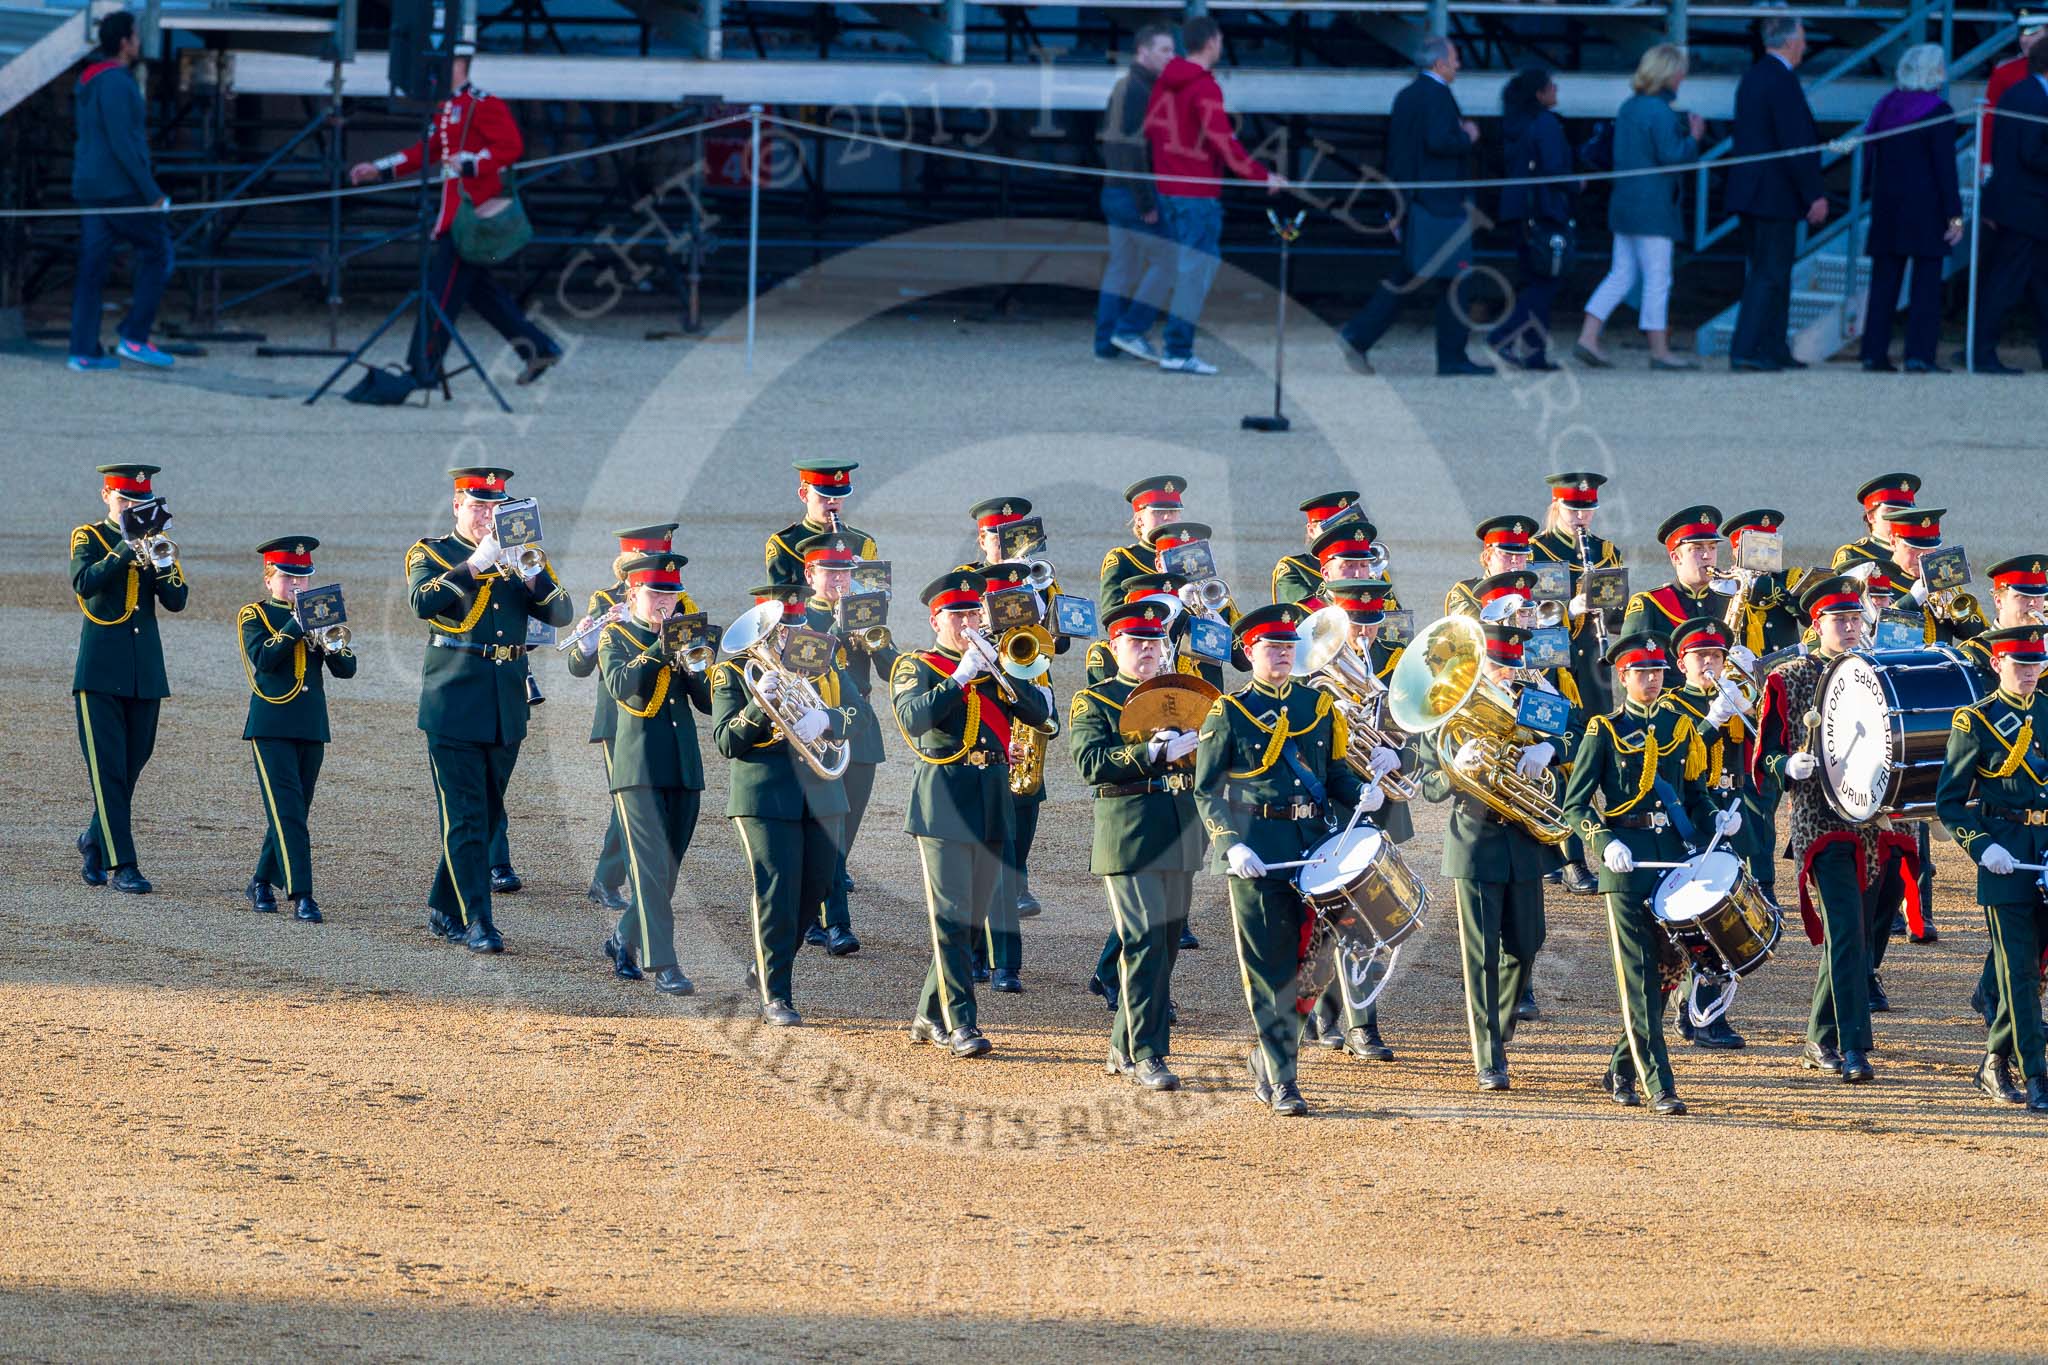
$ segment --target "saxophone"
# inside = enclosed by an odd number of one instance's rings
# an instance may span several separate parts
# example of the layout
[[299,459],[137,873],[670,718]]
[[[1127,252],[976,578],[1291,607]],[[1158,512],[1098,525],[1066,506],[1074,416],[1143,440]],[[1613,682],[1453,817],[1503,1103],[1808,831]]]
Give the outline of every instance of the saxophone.
[[1049,736],[1054,732],[1050,721],[1046,727],[1027,724],[1020,721],[1013,724],[1010,758],[1009,786],[1013,796],[1022,797],[1036,795],[1043,787],[1046,754]]

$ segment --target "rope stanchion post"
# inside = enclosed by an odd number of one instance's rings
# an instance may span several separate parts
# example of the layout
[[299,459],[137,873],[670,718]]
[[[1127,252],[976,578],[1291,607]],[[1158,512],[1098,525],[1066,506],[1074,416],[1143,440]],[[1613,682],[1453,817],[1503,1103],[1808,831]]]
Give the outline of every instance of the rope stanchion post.
[[750,138],[749,169],[749,218],[746,331],[744,369],[752,373],[754,356],[758,291],[758,265],[760,234],[760,183],[763,172],[762,155],[763,106],[757,103],[749,106]]
[[1292,427],[1283,411],[1284,341],[1288,302],[1290,245],[1299,235],[1307,210],[1300,210],[1290,219],[1283,219],[1271,208],[1265,213],[1272,230],[1280,243],[1275,344],[1273,412],[1269,415],[1261,414],[1247,415],[1241,419],[1241,429],[1269,433],[1286,432]]
[[1964,344],[1965,370],[1970,374],[1975,375],[1977,358],[1976,323],[1978,303],[1981,227],[1983,216],[1983,147],[1986,128],[1987,105],[1981,98],[1975,105],[1974,130],[1971,157],[1973,191],[1967,281],[1966,334]]

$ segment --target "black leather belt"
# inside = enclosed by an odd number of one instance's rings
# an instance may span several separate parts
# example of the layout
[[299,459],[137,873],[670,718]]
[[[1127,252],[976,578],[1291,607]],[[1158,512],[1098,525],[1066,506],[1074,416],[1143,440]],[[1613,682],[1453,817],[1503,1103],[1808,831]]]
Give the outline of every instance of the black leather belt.
[[977,749],[949,762],[942,761],[939,757],[921,751],[914,751],[920,760],[939,766],[950,766],[954,763],[976,768],[986,768],[991,766],[1006,765],[1005,757],[987,750]]
[[1610,816],[1604,818],[1602,823],[1609,829],[1658,830],[1670,827],[1671,823],[1670,817],[1662,811],[1646,814]]
[[2048,825],[2048,809],[2023,809],[2006,807],[1990,802],[1981,802],[1981,810],[1986,817],[1999,819],[2012,823],[2030,826]]
[[1172,774],[1160,779],[1121,784],[1100,785],[1094,788],[1094,795],[1098,797],[1116,797],[1155,793],[1185,793],[1191,791],[1193,786],[1193,774]]
[[527,646],[482,645],[437,635],[429,638],[429,646],[476,654],[497,662],[507,662],[521,658],[530,651]]
[[1313,819],[1322,816],[1323,807],[1318,803],[1304,801],[1277,805],[1231,801],[1229,805],[1231,809],[1267,819],[1290,821]]

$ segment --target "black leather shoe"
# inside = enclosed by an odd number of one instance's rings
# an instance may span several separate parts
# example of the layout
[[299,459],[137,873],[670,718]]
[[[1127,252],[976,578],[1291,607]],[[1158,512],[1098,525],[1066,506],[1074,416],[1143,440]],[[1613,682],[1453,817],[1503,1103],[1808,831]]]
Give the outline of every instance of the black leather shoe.
[[438,910],[430,910],[427,926],[433,935],[452,942],[460,939],[462,930],[458,922],[453,918]]
[[2007,1103],[2024,1104],[2027,1098],[2025,1092],[2015,1084],[2011,1074],[2008,1059],[1997,1054],[1987,1054],[1974,1078],[1975,1087],[1990,1097]]
[[1345,1032],[1340,1023],[1334,1016],[1326,1018],[1318,1015],[1310,1015],[1310,1040],[1320,1046],[1333,1050],[1342,1049],[1345,1045]]
[[1800,1059],[1802,1069],[1815,1070],[1833,1074],[1841,1074],[1843,1059],[1841,1053],[1832,1047],[1808,1041],[1804,1046]]
[[1098,976],[1091,974],[1088,984],[1088,991],[1104,999],[1106,1011],[1114,1014],[1118,1005],[1118,986],[1113,983],[1105,983]]
[[471,922],[460,940],[471,952],[481,954],[495,954],[503,951],[502,936],[491,921],[481,918]]
[[1581,896],[1596,896],[1600,894],[1598,878],[1582,864],[1574,862],[1564,867],[1562,875],[1562,885],[1571,894]]
[[2029,1111],[2048,1113],[2048,1078],[2034,1077],[2026,1081],[2026,1107]]
[[1388,1062],[1394,1060],[1394,1051],[1382,1042],[1376,1027],[1357,1026],[1345,1032],[1341,1040],[1345,1050],[1355,1057],[1369,1061]]
[[323,923],[323,915],[314,899],[309,895],[300,895],[292,897],[293,915],[295,920],[312,923]]
[[1483,1091],[1507,1091],[1512,1088],[1507,1071],[1503,1069],[1489,1069],[1478,1074],[1478,1087]]
[[1746,1040],[1729,1025],[1724,1016],[1695,1031],[1692,1040],[1695,1046],[1712,1049],[1739,1050],[1746,1046]]
[[1544,873],[1541,880],[1548,885],[1563,885],[1563,869],[1559,867]]
[[1270,1105],[1273,1101],[1275,1092],[1273,1086],[1266,1080],[1259,1050],[1255,1047],[1247,1056],[1246,1063],[1248,1072],[1252,1082],[1252,1094],[1256,1102],[1262,1105]]
[[1166,1009],[1166,1017],[1169,1025],[1176,1025],[1181,1021],[1176,1001],[1169,996]]
[[1475,363],[1468,358],[1461,358],[1454,361],[1439,365],[1436,372],[1439,377],[1491,376],[1499,373],[1494,367]]
[[1953,373],[1950,369],[1933,362],[1923,361],[1909,358],[1905,363],[1904,368],[1905,372],[1911,374],[1944,374]]
[[1525,987],[1517,1001],[1514,1011],[1515,1019],[1523,1022],[1534,1021],[1541,1018],[1541,1013],[1533,994],[1533,987]]
[[929,1043],[944,1048],[947,1044],[945,1031],[939,1023],[920,1017],[913,1020],[909,1035],[913,1044]]
[[1024,989],[1017,971],[1013,969],[1001,969],[992,973],[991,988],[995,991],[1005,993],[1022,993]]
[[971,969],[970,978],[975,983],[988,983],[991,979],[991,972],[988,967],[976,965]]
[[1905,938],[1908,934],[1908,924],[1903,912],[1895,912],[1891,922],[1890,931],[1891,938]]
[[849,956],[858,952],[861,946],[859,940],[849,929],[835,927],[827,930],[825,944],[826,950],[830,956],[837,957]]
[[1182,950],[1192,950],[1201,948],[1200,939],[1187,927],[1183,927],[1180,932],[1178,948]]
[[1880,373],[1898,373],[1898,367],[1894,365],[1888,360],[1862,360],[1861,367],[1865,372]]
[[764,1024],[776,1027],[795,1027],[801,1025],[801,1017],[789,1002],[778,1000],[772,1000],[761,1010],[761,1019]]
[[974,1026],[963,1026],[953,1031],[945,1043],[952,1056],[963,1059],[982,1056],[991,1051],[992,1043]]
[[1749,359],[1730,358],[1730,371],[1737,373],[1777,373],[1781,367],[1773,362]]
[[152,884],[134,866],[125,866],[114,869],[109,879],[109,885],[116,891],[131,894],[149,894],[153,889]]
[[1673,1090],[1665,1090],[1657,1093],[1652,1102],[1651,1106],[1654,1112],[1661,1115],[1682,1115],[1688,1112],[1686,1106]]
[[1696,1042],[1699,1031],[1692,1022],[1689,1011],[1682,1002],[1677,1011],[1677,1025],[1679,1034],[1682,1040],[1689,1042]]
[[694,983],[677,967],[672,966],[661,969],[656,975],[655,982],[657,991],[664,994],[679,996],[690,996],[694,994]]
[[622,912],[629,908],[630,902],[622,892],[604,886],[594,880],[587,891],[587,898],[602,908],[615,912]]
[[265,881],[253,877],[243,891],[254,911],[260,913],[277,913],[278,907],[273,888]]
[[1105,1074],[1111,1076],[1127,1076],[1132,1074],[1135,1069],[1134,1063],[1111,1044],[1105,1063]]
[[1869,1010],[1873,1013],[1889,1013],[1891,1008],[1888,996],[1885,991],[1879,974],[1873,971],[1870,975],[1868,985]]
[[1308,1108],[1295,1082],[1287,1081],[1275,1086],[1270,1104],[1273,1112],[1278,1115],[1291,1117],[1307,1115]]
[[1850,1084],[1861,1084],[1871,1081],[1874,1077],[1874,1070],[1865,1053],[1858,1050],[1843,1050],[1842,1055],[1841,1074],[1844,1082]]
[[510,864],[491,867],[490,875],[491,889],[495,894],[515,894],[523,888],[523,881]]
[[603,947],[604,954],[612,963],[615,976],[623,980],[642,980],[643,973],[634,958],[633,950],[614,934],[606,938]]
[[1613,1102],[1624,1107],[1638,1107],[1640,1102],[1633,1078],[1623,1077],[1611,1071],[1601,1077],[1600,1086]]
[[841,881],[842,887],[847,894],[851,895],[856,889],[854,879],[848,874],[842,872]]
[[805,928],[803,935],[803,942],[807,945],[822,947],[828,947],[828,936],[824,926],[813,924]]
[[1926,945],[1935,943],[1939,941],[1938,931],[1930,915],[1923,918],[1925,932],[1920,934],[1909,934],[1909,941],[1917,945]]
[[1181,1081],[1160,1058],[1146,1058],[1137,1063],[1130,1073],[1134,1083],[1149,1090],[1164,1092],[1177,1091],[1181,1088]]
[[1042,905],[1034,894],[1027,890],[1019,896],[1016,906],[1016,913],[1020,919],[1036,917],[1042,914]]
[[79,835],[76,845],[82,860],[80,874],[86,885],[96,887],[105,885],[108,879],[97,842],[90,833]]

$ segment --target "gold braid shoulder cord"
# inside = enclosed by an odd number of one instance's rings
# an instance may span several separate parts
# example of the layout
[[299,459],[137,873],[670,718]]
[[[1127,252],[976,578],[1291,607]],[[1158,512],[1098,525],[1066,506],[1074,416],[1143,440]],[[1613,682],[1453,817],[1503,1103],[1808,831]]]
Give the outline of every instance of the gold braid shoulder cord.
[[[898,729],[910,751],[920,760],[940,767],[960,762],[974,749],[980,728],[982,699],[979,693],[970,686],[962,687],[966,697],[967,720],[963,733],[963,745],[957,752],[945,757],[936,757],[922,751],[904,726],[901,715],[892,704],[891,711],[895,717]],[[899,672],[907,663],[913,666],[920,664],[939,672],[918,653],[902,656],[897,665]]]
[[[253,695],[267,703],[281,705],[293,700],[302,692],[308,665],[307,644],[302,638],[294,644],[293,663],[294,682],[289,691],[280,696],[271,696],[263,692],[257,682],[253,666],[245,650],[240,652],[246,676]],[[253,603],[243,607],[237,619],[238,645],[240,626],[253,617],[261,620],[267,630],[271,623],[259,604]],[[278,631],[270,629],[270,639],[274,641],[282,638]]]
[[[644,709],[638,709],[621,699],[616,699],[620,709],[637,718],[645,719],[654,716],[661,708],[666,698],[673,676],[673,667],[665,663],[658,674],[649,705]],[[601,635],[618,630],[627,642],[640,650],[642,657],[652,658],[645,648],[626,631],[622,623],[612,622],[607,625]]]
[[[124,610],[118,618],[104,619],[93,616],[82,595],[76,597],[80,610],[87,620],[95,625],[107,627],[126,623],[136,611],[140,597],[140,573],[138,564],[130,564],[127,569],[127,579]],[[94,526],[82,526],[73,531],[72,546],[74,550],[87,539],[88,534],[98,540],[103,551],[110,555],[114,552]]]

